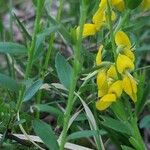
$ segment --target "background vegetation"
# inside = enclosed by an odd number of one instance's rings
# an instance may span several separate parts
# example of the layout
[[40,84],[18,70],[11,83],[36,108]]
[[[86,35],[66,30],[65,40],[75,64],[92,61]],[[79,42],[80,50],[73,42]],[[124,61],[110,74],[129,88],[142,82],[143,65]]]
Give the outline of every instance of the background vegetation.
[[[61,133],[64,126],[64,113],[66,108],[68,96],[68,91],[70,84],[76,85],[76,92],[74,96],[74,103],[69,120],[69,128],[67,136],[67,140],[68,144],[65,149],[86,150],[85,147],[91,149],[100,149],[101,141],[101,137],[106,150],[119,149],[130,150],[134,149],[131,145],[132,141],[127,140],[129,128],[126,123],[119,120],[111,110],[107,110],[103,112],[98,111],[95,107],[95,103],[97,100],[97,87],[95,81],[95,75],[93,74],[95,63],[95,57],[99,46],[103,42],[105,45],[107,53],[106,58],[110,59],[109,50],[111,47],[109,38],[107,38],[109,31],[105,29],[101,32],[98,32],[95,36],[84,39],[75,40],[75,30],[79,23],[82,25],[81,21],[90,22],[93,15],[97,9],[99,4],[99,0],[92,0],[84,3],[79,0],[32,0],[1,0],[0,3],[0,91],[0,129],[1,149],[7,150],[12,149],[50,149],[57,150],[59,142],[61,138]],[[122,26],[123,30],[130,34],[130,37],[136,48],[135,52],[136,56],[136,74],[141,83],[138,85],[140,101],[137,108],[138,123],[142,137],[148,149],[150,149],[150,97],[149,93],[150,89],[150,77],[149,79],[150,70],[150,11],[141,11],[141,7],[131,10],[128,17]],[[77,79],[71,83],[72,79],[72,73],[78,73]],[[80,57],[80,62],[74,62],[74,58]],[[83,17],[84,13],[84,6],[87,11],[86,18]],[[133,109],[134,109],[133,103],[128,103]],[[82,63],[82,68],[79,68],[78,63]],[[74,53],[75,48],[79,52]],[[118,24],[118,19],[114,24]],[[117,12],[120,16],[124,15]],[[77,81],[77,85],[73,84]]]

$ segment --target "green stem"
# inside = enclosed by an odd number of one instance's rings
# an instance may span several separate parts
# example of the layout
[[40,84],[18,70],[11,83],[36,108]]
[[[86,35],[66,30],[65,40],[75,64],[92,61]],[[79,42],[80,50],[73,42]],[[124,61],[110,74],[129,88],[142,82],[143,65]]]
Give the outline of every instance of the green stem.
[[133,130],[132,131],[132,136],[138,141],[138,145],[139,145],[141,150],[146,150],[146,147],[141,136],[137,123],[137,118],[132,118],[131,121],[131,125]]
[[112,17],[112,13],[110,4],[109,0],[107,0],[107,8],[108,22],[110,35],[111,43],[114,56],[114,59],[115,61],[117,56],[116,51],[115,44],[113,30]]
[[[36,36],[39,30],[39,26],[41,15],[43,13],[41,13],[43,5],[43,0],[38,0],[37,4],[36,17],[36,18],[34,26],[34,31],[33,33],[31,45],[29,49],[27,65],[25,76],[25,80],[27,80],[29,78],[31,70],[32,70],[32,63],[34,55],[35,50]],[[25,90],[25,86],[22,86],[20,91],[19,93],[19,97],[17,102],[16,109],[17,113],[19,111],[22,104],[24,94]]]
[[80,28],[79,35],[76,42],[77,42],[75,47],[74,50],[74,54],[75,52],[74,61],[73,72],[71,84],[70,86],[68,99],[67,104],[66,111],[64,115],[64,119],[63,130],[61,136],[60,146],[60,150],[64,150],[64,146],[66,142],[67,131],[68,129],[68,124],[71,116],[71,112],[73,108],[74,100],[74,92],[76,87],[77,81],[81,66],[80,62],[81,58],[82,39],[83,28],[86,17],[86,12],[87,8],[86,6],[86,2],[83,0],[82,2],[81,11],[81,15],[79,24]]
[[[42,80],[44,80],[45,74],[48,68],[49,62],[50,60],[53,47],[54,40],[55,36],[55,32],[54,34],[53,32],[50,38],[49,45],[45,60],[44,65],[44,66],[41,71],[42,72],[41,75]],[[60,21],[61,14],[63,6],[63,4],[64,0],[60,0],[60,4],[58,10],[56,18],[57,21]],[[37,104],[40,104],[42,95],[42,91],[39,91],[38,95],[37,96]],[[39,113],[37,109],[36,116],[38,119],[39,117]]]
[[118,23],[115,29],[114,34],[115,36],[116,32],[117,32],[122,28],[122,24],[123,26],[130,13],[130,10],[126,10],[128,11],[125,11],[123,17],[120,18]]
[[[42,74],[42,78],[44,78],[45,71],[47,70],[51,55],[54,41],[55,34],[54,32],[51,36],[49,44],[49,47],[47,52],[46,57],[44,64],[44,69]],[[60,0],[60,4],[58,10],[56,18],[57,21],[60,21],[61,14],[63,6],[63,4],[64,0]]]

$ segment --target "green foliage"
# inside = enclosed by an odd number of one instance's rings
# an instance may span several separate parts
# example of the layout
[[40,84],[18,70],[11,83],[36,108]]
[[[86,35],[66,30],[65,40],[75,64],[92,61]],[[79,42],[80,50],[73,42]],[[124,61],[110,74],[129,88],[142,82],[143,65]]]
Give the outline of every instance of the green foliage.
[[26,89],[25,94],[23,100],[25,102],[31,99],[36,93],[40,88],[42,86],[43,82],[40,78],[39,80],[38,80],[34,82],[33,83],[33,84]]
[[150,128],[150,115],[146,115],[143,119],[142,117],[142,120],[141,120],[139,125],[141,129],[142,128]]
[[127,8],[132,9],[134,9],[139,6],[142,1],[143,0],[136,0],[136,2],[132,0],[125,0],[125,1]]
[[101,135],[104,135],[108,132],[104,131],[100,131],[88,130],[83,130],[85,131],[80,131],[73,133],[72,134],[68,136],[68,140],[70,140],[82,138],[87,138],[92,136],[96,136],[97,134],[97,133]]
[[57,140],[50,126],[42,121],[38,120],[34,120],[33,123],[33,127],[36,134],[42,139],[45,144],[49,149],[50,150],[59,150],[59,149],[58,145]]
[[0,86],[3,88],[5,88],[15,92],[18,92],[20,86],[18,82],[17,84],[17,81],[16,81],[12,78],[6,75],[0,73]]
[[[121,11],[116,5],[112,5],[110,0],[110,8],[107,6],[102,10],[105,17],[99,16],[96,18],[99,24],[103,17],[102,24],[99,31],[93,18],[94,14],[100,12],[99,5],[101,1],[97,0],[71,0],[67,1],[63,0],[56,1],[50,0],[14,1],[10,0],[8,2],[0,1],[0,93],[0,149],[36,150],[40,147],[45,149],[56,150],[62,150],[65,144],[65,149],[80,150],[88,148],[102,150],[114,148],[116,150],[142,150],[146,149],[143,142],[145,131],[150,128],[150,105],[149,101],[150,91],[150,80],[149,76],[150,72],[149,60],[150,34],[150,12],[144,10],[141,6],[142,0],[124,0],[125,4],[125,9]],[[116,62],[119,53],[124,54],[123,48],[115,43],[115,33],[120,30],[125,32],[130,38],[132,51],[136,56],[134,63],[135,69],[131,70],[127,67],[123,73],[117,77],[108,79],[108,87],[118,80],[122,80],[127,73],[132,79],[134,77],[135,81],[138,86],[137,93],[137,101],[135,104],[128,95],[123,91],[121,96],[116,99],[105,111],[96,110],[95,103],[102,98],[97,96],[100,90],[97,86],[97,73],[102,69],[108,70],[111,64]],[[89,29],[97,34],[84,38],[78,34],[76,29],[80,24],[80,28],[85,27],[84,24],[90,24],[94,27]],[[96,54],[100,45],[103,45],[102,56],[102,67],[96,65],[95,60]],[[113,22],[111,19],[111,14],[115,13],[116,18]],[[112,93],[117,95],[115,89]],[[31,11],[24,8],[31,8]],[[101,79],[100,84],[103,84]]]
[[51,106],[44,104],[36,104],[38,105],[33,106],[41,112],[46,112],[53,115],[57,117],[60,116],[62,117],[63,115],[62,111],[59,110],[59,109],[52,106]]
[[65,87],[69,89],[71,81],[72,75],[72,67],[70,65],[62,55],[58,53],[56,56],[55,61],[55,65],[58,76],[58,77],[60,81]]
[[126,122],[124,122],[108,117],[104,117],[103,115],[102,119],[105,120],[101,122],[103,126],[104,125],[106,127],[107,127],[114,130],[123,134],[126,134],[131,135],[131,132],[129,127]]
[[26,47],[22,45],[17,43],[7,42],[0,42],[0,52],[2,53],[6,53],[4,54],[8,53],[14,55],[23,55],[28,53],[26,52],[28,52]]

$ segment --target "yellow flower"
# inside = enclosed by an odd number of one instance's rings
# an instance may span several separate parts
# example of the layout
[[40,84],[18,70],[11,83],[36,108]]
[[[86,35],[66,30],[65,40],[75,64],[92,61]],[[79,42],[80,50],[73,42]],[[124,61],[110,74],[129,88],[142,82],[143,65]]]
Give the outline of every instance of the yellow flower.
[[119,80],[115,82],[110,86],[110,87],[108,91],[109,94],[115,94],[118,99],[120,96],[121,96],[123,88],[122,83],[122,82],[123,81]]
[[131,43],[129,37],[128,38],[127,34],[122,31],[118,31],[115,36],[115,41],[117,46],[121,46],[126,47],[130,49],[131,47]]
[[103,46],[102,44],[99,48],[98,52],[96,56],[96,64],[97,66],[101,64],[102,60],[102,52]]
[[[95,25],[96,26],[96,30],[99,31],[102,26],[106,23],[106,16],[107,18],[105,10],[103,10],[100,8],[99,8],[94,15],[92,19],[92,21]],[[111,19],[113,22],[116,18],[116,16],[113,10],[112,13]]]
[[[120,11],[123,11],[125,9],[125,5],[124,0],[111,0],[110,3],[110,4],[116,8]],[[99,6],[100,10],[103,10],[107,8],[107,0],[101,0]]]
[[124,0],[111,0],[112,5],[120,11],[123,11],[125,9],[125,5]]
[[117,78],[117,74],[115,65],[110,65],[112,66],[108,69],[107,74],[107,75],[109,78],[113,78],[113,79]]
[[117,62],[116,63],[118,72],[121,74],[125,72],[127,69],[132,70],[134,70],[134,65],[132,60],[125,55],[119,54],[117,58]]
[[109,107],[112,103],[113,102],[117,101],[116,100],[116,98],[115,94],[108,94],[104,96],[102,98],[96,102],[96,108],[101,111],[104,110]]
[[134,81],[133,77],[126,75],[123,79],[123,88],[125,92],[129,95],[131,99],[135,102],[137,101],[137,84],[135,80]]
[[[87,24],[84,24],[83,31],[83,36],[82,34],[83,38],[91,35],[95,35],[96,31],[96,26],[93,24],[89,24],[91,23]],[[79,34],[79,31],[80,27],[77,27],[76,32],[78,37]]]
[[108,86],[107,79],[106,71],[102,70],[98,73],[97,78],[97,84],[99,92],[98,91],[98,96],[101,97],[106,94],[108,90]]
[[99,4],[99,8],[102,10],[106,9],[107,5],[107,0],[101,0]]
[[143,0],[141,4],[142,9],[145,11],[148,11],[146,10],[150,9],[150,0]]
[[123,50],[123,54],[130,58],[134,63],[135,57],[135,56],[133,52],[132,53],[131,49],[126,48]]
[[99,9],[101,8],[99,8],[94,15],[92,19],[92,21],[95,25],[96,26],[96,30],[100,30],[100,29],[104,23],[105,19],[105,11],[101,10]]

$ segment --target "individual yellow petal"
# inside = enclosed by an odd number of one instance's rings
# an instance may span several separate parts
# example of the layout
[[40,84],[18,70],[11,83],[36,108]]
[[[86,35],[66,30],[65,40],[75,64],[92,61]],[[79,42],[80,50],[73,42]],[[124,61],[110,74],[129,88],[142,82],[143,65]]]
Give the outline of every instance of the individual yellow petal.
[[112,5],[118,9],[119,11],[123,11],[125,9],[125,5],[124,0],[111,0]]
[[103,70],[99,72],[97,76],[97,83],[98,89],[99,91],[98,96],[101,97],[106,94],[108,90],[108,86],[106,72]]
[[[102,9],[101,8],[100,6],[94,15],[92,19],[93,24],[95,24],[97,32],[98,31],[99,31],[102,26],[106,23],[106,19],[107,15],[106,17],[106,11]],[[111,17],[112,21],[116,20],[116,16],[114,11],[112,11],[112,16]]]
[[109,87],[114,83],[114,79],[111,78],[107,78],[108,87]]
[[100,73],[97,74],[97,84],[98,88],[101,88],[106,81],[107,83],[107,78],[106,71],[102,70],[98,72]]
[[108,88],[102,88],[98,90],[98,96],[99,98],[107,94],[108,90]]
[[150,8],[150,0],[143,0],[141,4],[142,9],[145,11],[149,10]]
[[102,10],[106,9],[107,5],[107,0],[101,0],[99,6],[100,10]]
[[137,101],[137,94],[136,96],[137,92],[137,84],[135,80],[131,77],[130,78],[127,74],[123,79],[123,88],[125,92],[129,95],[131,99],[135,102]]
[[126,48],[123,50],[123,54],[130,58],[134,63],[135,60],[135,56],[133,52],[132,53],[131,49]]
[[115,94],[108,94],[104,96],[102,98],[96,102],[96,108],[101,111],[104,110],[109,107],[112,103],[113,102],[117,101],[116,100],[116,98]]
[[126,33],[122,31],[118,31],[115,36],[115,41],[117,46],[121,46],[119,45],[129,48],[131,48],[131,43],[129,38]]
[[116,96],[116,97],[120,97],[122,93],[123,88],[122,83],[122,82],[123,81],[119,80],[115,82],[110,86],[110,87],[108,91],[108,93],[113,94],[117,95]]
[[96,30],[101,30],[99,29],[103,26],[105,19],[105,11],[104,11],[99,8],[94,15],[92,19],[92,21],[95,25],[96,26]]
[[[97,34],[96,33],[96,26],[93,24],[84,24],[83,31],[83,38],[89,36]],[[76,32],[78,37],[79,34],[79,31],[80,27],[77,27]]]
[[132,60],[125,55],[119,54],[117,58],[117,64],[116,62],[118,72],[121,74],[125,72],[127,69],[132,70],[134,70],[134,64]]
[[109,78],[113,78],[113,79],[117,78],[117,74],[115,65],[110,65],[112,66],[108,69],[107,74],[107,75]]
[[98,52],[96,56],[96,64],[97,66],[101,64],[102,60],[102,52],[103,46],[102,44],[99,48]]

